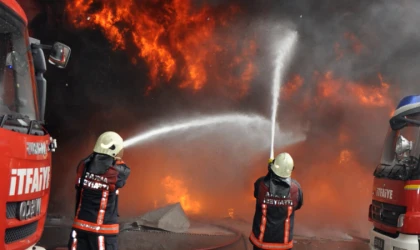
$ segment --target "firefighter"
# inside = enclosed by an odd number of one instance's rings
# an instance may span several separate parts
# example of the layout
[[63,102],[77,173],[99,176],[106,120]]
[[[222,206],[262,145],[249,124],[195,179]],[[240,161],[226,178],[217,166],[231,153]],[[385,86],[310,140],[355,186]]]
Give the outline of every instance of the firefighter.
[[117,250],[117,236],[119,232],[119,225],[117,221],[118,213],[118,192],[125,184],[130,172],[130,168],[123,162],[121,158],[123,154],[123,139],[117,133],[109,131],[102,134],[98,138],[92,154],[80,162],[77,168],[76,187],[77,190],[75,215],[68,247],[71,250]]
[[294,217],[295,211],[300,209],[303,203],[303,193],[299,183],[290,177],[294,168],[294,162],[292,158],[289,154],[284,152],[279,154],[274,160],[269,162],[269,169],[267,175],[260,178],[254,183],[254,196],[256,199],[256,210],[254,216],[252,230],[249,238],[254,247],[254,250],[265,249],[293,249],[293,237]]

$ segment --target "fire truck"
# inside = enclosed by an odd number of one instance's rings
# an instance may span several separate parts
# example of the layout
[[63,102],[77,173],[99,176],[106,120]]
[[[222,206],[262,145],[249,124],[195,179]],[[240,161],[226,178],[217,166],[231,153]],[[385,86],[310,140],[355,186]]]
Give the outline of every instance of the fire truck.
[[46,59],[43,51],[47,49],[50,53],[48,59],[49,63],[59,68],[65,68],[70,57],[71,49],[58,41],[51,46],[41,44],[39,40],[29,37],[27,28],[28,20],[23,10],[15,0],[0,0],[0,175],[3,179],[0,183],[0,213],[4,216],[0,223],[0,249],[10,250],[15,249],[39,249],[36,244],[40,239],[44,227],[49,199],[51,171],[51,155],[57,147],[56,140],[51,137],[43,125],[46,101],[46,81],[43,75],[46,71]]
[[380,163],[376,168],[374,172],[374,179],[372,197],[372,202],[369,208],[369,220],[373,223],[373,227],[370,233],[370,248],[381,250],[420,250],[420,164],[419,160],[420,154],[420,95],[406,96],[400,101],[390,120],[390,127],[385,140]]

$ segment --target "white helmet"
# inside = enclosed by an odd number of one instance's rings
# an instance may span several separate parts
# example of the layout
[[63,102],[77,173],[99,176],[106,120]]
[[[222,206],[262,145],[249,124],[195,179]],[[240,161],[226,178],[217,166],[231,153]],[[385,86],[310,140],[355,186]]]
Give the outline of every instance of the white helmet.
[[272,171],[278,176],[283,178],[287,178],[291,176],[293,168],[294,168],[294,162],[292,158],[289,153],[284,152],[277,155],[275,159],[273,164],[271,166]]
[[122,137],[118,134],[114,132],[110,131],[109,131],[100,135],[96,143],[93,151],[97,153],[108,155],[115,158],[120,152],[123,148],[123,141]]

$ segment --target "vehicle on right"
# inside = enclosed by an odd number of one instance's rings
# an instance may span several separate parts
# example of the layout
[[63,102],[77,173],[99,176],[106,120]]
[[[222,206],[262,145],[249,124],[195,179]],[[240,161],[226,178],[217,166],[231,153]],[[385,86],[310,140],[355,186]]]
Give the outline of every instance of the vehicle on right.
[[390,127],[385,140],[380,163],[376,168],[374,172],[374,179],[372,197],[372,202],[369,207],[369,221],[373,222],[373,227],[370,233],[370,248],[380,250],[420,250],[420,167],[419,163],[420,151],[420,95],[405,96],[397,106],[390,121]]

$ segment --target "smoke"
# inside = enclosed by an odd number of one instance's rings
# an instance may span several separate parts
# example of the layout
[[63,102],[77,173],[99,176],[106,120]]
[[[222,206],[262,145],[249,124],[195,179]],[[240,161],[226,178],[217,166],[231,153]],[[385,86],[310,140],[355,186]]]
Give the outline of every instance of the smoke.
[[[419,32],[415,25],[418,20],[418,3],[414,1],[356,1],[348,2],[318,1],[313,4],[300,2],[293,7],[294,20],[299,23],[300,45],[291,74],[299,74],[304,80],[304,84],[293,97],[285,100],[280,109],[280,123],[280,127],[302,125],[308,127],[308,140],[293,152],[297,163],[295,176],[301,183],[306,193],[306,207],[297,214],[297,233],[319,236],[334,236],[334,231],[357,234],[367,237],[370,226],[367,220],[368,207],[371,197],[372,173],[379,159],[383,141],[388,125],[389,116],[397,101],[405,95],[416,94],[420,89],[416,82],[419,76],[416,68],[418,57]],[[384,81],[391,85],[382,97],[389,105],[362,105],[352,92],[342,90],[339,84],[359,85],[365,89],[377,89],[377,94]],[[329,96],[322,95],[320,89],[326,88],[325,83],[331,87],[340,89]],[[349,161],[340,162],[340,158],[345,150],[351,153]],[[323,75],[331,71],[333,81]],[[381,102],[380,98],[375,98],[376,103]],[[305,101],[312,105],[304,107]],[[273,13],[279,10],[273,7]],[[314,212],[319,216],[313,217]],[[322,230],[316,231],[320,226]]]
[[[125,159],[132,167],[134,181],[128,183],[126,189],[121,192],[124,202],[122,210],[126,214],[138,214],[139,210],[132,210],[133,206],[142,210],[153,209],[156,201],[158,206],[166,205],[165,196],[165,191],[161,183],[167,176],[182,181],[188,189],[191,200],[200,204],[202,216],[227,216],[229,208],[242,209],[244,187],[247,190],[249,172],[254,165],[248,163],[254,154],[267,154],[269,147],[271,125],[269,120],[258,120],[254,117],[255,121],[246,123],[222,123],[215,126],[209,126],[202,128],[194,128],[184,131],[171,133],[154,140],[130,147],[130,153]],[[276,131],[278,140],[276,146],[281,147],[304,140],[305,136],[288,133],[283,133],[277,127]],[[171,189],[175,190],[180,187],[172,186]],[[134,193],[138,194],[136,196],[130,195]],[[250,202],[250,198],[244,202]]]
[[[354,81],[362,81],[367,84],[374,84],[369,78],[375,77],[378,72],[382,73],[391,84],[401,87],[401,96],[418,90],[412,82],[418,77],[413,71],[417,59],[416,50],[419,38],[419,31],[415,26],[418,19],[417,7],[419,3],[414,1],[402,1],[398,2],[382,1],[355,1],[349,6],[329,1],[321,1],[311,5],[307,5],[303,8],[299,8],[303,14],[300,20],[300,29],[304,36],[301,48],[301,56],[305,56],[306,60],[298,60],[295,71],[301,74],[312,74],[314,70],[322,71],[331,70],[338,75]],[[336,60],[338,49],[344,53],[343,60]],[[350,38],[346,33],[353,33],[355,38]],[[336,9],[340,6],[344,9]],[[309,8],[313,6],[317,8]]]
[[[41,23],[33,28],[43,41],[60,40],[72,47],[72,58],[67,70],[67,77],[63,78],[63,71],[50,67],[48,73],[47,125],[52,135],[58,138],[60,148],[54,156],[53,187],[50,211],[69,215],[73,207],[62,203],[62,196],[74,194],[72,175],[79,160],[90,152],[96,138],[104,130],[116,130],[126,137],[179,117],[194,116],[198,114],[216,114],[229,111],[254,112],[269,117],[274,55],[270,47],[280,38],[285,27],[299,32],[299,43],[287,78],[291,84],[298,74],[304,83],[291,94],[283,88],[278,115],[280,130],[306,133],[307,141],[287,149],[295,159],[296,169],[294,176],[301,184],[305,193],[304,208],[296,214],[296,233],[319,236],[337,236],[333,231],[366,235],[369,228],[367,217],[373,170],[378,161],[392,106],[403,96],[420,91],[418,66],[419,60],[420,32],[417,27],[420,3],[413,1],[311,1],[307,0],[285,1],[266,1],[238,1],[245,14],[229,25],[230,29],[214,34],[220,38],[229,34],[239,39],[255,39],[258,48],[254,58],[257,74],[251,79],[249,93],[240,99],[231,99],[221,91],[217,82],[208,82],[203,91],[193,92],[179,88],[172,82],[162,85],[149,96],[144,97],[144,90],[150,83],[148,76],[148,65],[140,60],[137,65],[133,65],[126,51],[112,50],[112,45],[98,29],[75,30],[67,21],[54,33],[45,32]],[[265,174],[269,143],[269,131],[236,131],[237,128],[222,127],[211,134],[183,138],[169,137],[126,152],[126,161],[134,169],[126,191],[121,194],[122,211],[135,214],[153,207],[154,201],[164,199],[161,179],[168,175],[184,180],[192,198],[203,203],[214,216],[224,214],[231,207],[248,221],[252,219],[254,205],[252,184],[260,176]],[[384,105],[367,105],[359,96],[380,93],[373,101],[377,103],[384,99]],[[227,1],[214,1],[211,6],[228,6]],[[349,86],[360,86],[363,90],[351,92]],[[249,141],[249,136],[261,135],[255,143]],[[55,6],[55,13],[62,13],[63,6]],[[325,94],[328,87],[337,88],[328,95]],[[382,92],[383,82],[391,86]],[[222,91],[235,92],[235,87]]]

